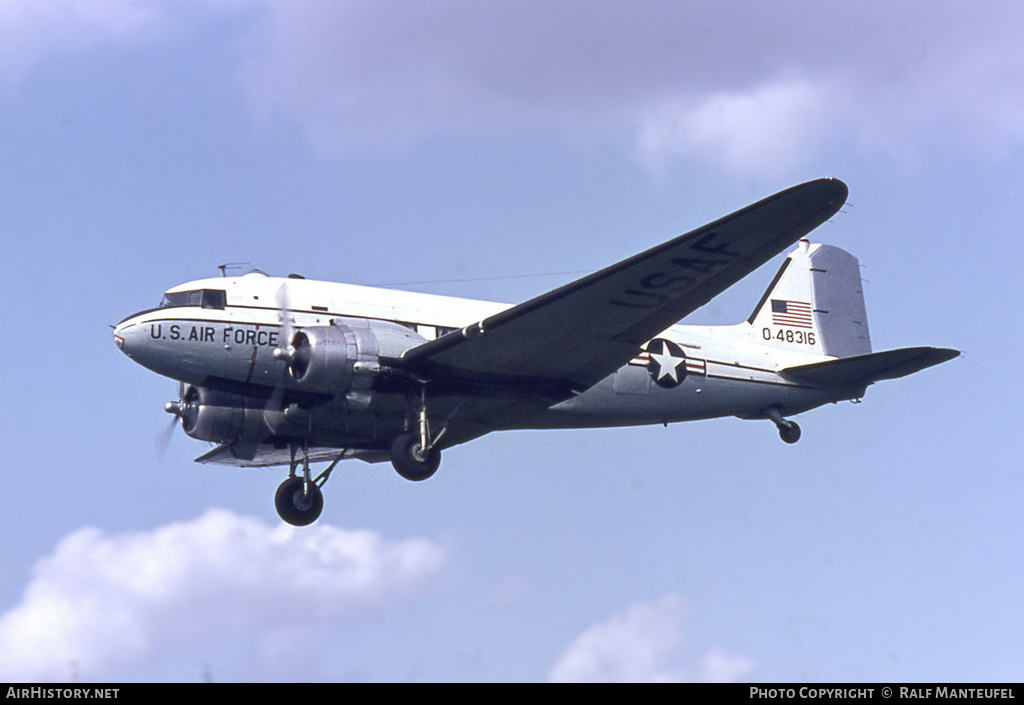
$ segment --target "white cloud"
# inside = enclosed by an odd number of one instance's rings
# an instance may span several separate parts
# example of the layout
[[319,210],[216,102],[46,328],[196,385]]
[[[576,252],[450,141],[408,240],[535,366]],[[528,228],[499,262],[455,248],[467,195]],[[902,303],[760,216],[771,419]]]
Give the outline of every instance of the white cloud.
[[825,125],[837,101],[831,96],[832,90],[827,84],[817,85],[804,80],[792,80],[760,85],[747,92],[725,92],[701,96],[697,102],[675,99],[666,100],[640,118],[638,141],[641,159],[651,167],[660,168],[681,157],[695,156],[722,163],[731,171],[743,174],[760,174],[790,167],[805,161],[827,135]]
[[52,55],[76,52],[103,43],[123,41],[140,35],[151,29],[160,22],[162,2],[150,0],[5,0],[0,6],[0,79],[14,80],[22,77],[39,62]]
[[646,1],[602,4],[573,0],[540,3],[449,0],[380,4],[363,0],[294,2],[267,0],[248,68],[249,85],[261,115],[300,125],[315,144],[333,153],[418,139],[430,135],[541,128],[579,135],[631,134],[646,163],[694,158],[746,174],[806,163],[834,144],[868,146],[901,158],[947,140],[963,143],[982,138],[995,149],[1019,146],[1024,140],[1018,117],[1024,112],[1019,45],[1024,39],[1020,5],[994,1],[979,7],[939,3],[922,16],[918,3],[860,3],[844,7],[797,0],[764,4],[740,2],[699,3]]
[[581,634],[566,648],[549,674],[549,680],[560,682],[710,682],[735,681],[747,677],[756,665],[752,658],[715,648],[693,665],[679,665],[681,606],[677,597],[668,596],[657,602],[635,604]]
[[361,149],[380,150],[437,136],[543,129],[578,138],[615,139],[626,150],[639,146],[645,164],[697,160],[746,174],[805,164],[836,145],[873,149],[901,160],[951,145],[998,155],[1023,145],[1024,5],[1004,0],[934,4],[923,14],[918,2],[866,2],[824,7],[814,0],[761,3],[727,0],[714,3],[644,0],[628,3],[594,3],[587,0],[490,0],[389,0],[97,0],[8,0],[0,6],[0,79],[22,76],[46,56],[151,37],[204,13],[240,12],[245,21],[229,25],[245,33],[240,67],[254,114],[266,124],[297,126],[320,151],[337,156]]
[[444,550],[426,540],[390,542],[369,531],[348,531],[321,524],[300,530],[286,525],[275,527],[221,510],[210,510],[196,520],[168,525],[146,532],[109,535],[87,527],[64,538],[52,554],[39,562],[19,604],[0,617],[0,680],[19,681],[66,680],[73,671],[85,679],[104,678],[118,669],[144,663],[166,648],[248,633],[269,649],[282,648],[298,635],[334,626],[379,611],[422,590],[444,563]]
[[23,79],[42,62],[54,56],[71,55],[96,47],[115,45],[128,45],[166,38],[170,30],[180,26],[186,18],[213,17],[226,11],[252,8],[263,0],[1,0],[0,5],[0,83],[13,83]]

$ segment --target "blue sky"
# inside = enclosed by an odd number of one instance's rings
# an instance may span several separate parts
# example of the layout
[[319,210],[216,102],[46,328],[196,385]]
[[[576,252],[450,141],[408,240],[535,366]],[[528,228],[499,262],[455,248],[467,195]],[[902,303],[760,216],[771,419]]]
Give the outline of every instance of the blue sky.
[[[6,469],[0,481],[0,680],[487,680],[995,681],[1017,679],[1024,668],[1020,505],[1018,332],[1024,159],[1024,9],[1011,2],[774,3],[230,0],[0,0],[0,272],[4,292],[3,423]],[[367,284],[414,282],[411,289],[514,303],[604,266],[793,184],[823,176],[841,177],[850,187],[849,205],[814,235],[861,258],[874,349],[926,344],[963,349],[962,358],[909,378],[872,387],[861,404],[834,405],[800,416],[804,439],[786,447],[770,423],[728,419],[654,428],[496,434],[450,451],[432,481],[408,484],[386,466],[349,462],[332,476],[321,521],[304,531],[281,527],[271,500],[284,471],[201,467],[191,462],[207,447],[178,433],[163,460],[152,449],[176,385],[129,362],[111,342],[109,325],[158,301],[163,290],[240,260],[269,272]],[[745,320],[777,267],[774,261],[689,318],[695,324]]]

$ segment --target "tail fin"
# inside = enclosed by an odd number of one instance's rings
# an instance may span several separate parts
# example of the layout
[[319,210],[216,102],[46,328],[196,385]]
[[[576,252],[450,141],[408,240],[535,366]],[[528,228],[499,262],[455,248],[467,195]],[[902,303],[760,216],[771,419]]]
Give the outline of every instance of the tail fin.
[[796,251],[790,254],[749,319],[753,339],[770,346],[838,357],[862,355],[871,353],[871,347],[858,260],[840,248],[801,240]]

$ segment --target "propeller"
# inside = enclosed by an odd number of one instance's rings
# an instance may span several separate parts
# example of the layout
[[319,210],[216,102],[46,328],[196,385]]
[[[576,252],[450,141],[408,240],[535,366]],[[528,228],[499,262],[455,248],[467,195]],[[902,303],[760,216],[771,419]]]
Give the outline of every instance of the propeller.
[[154,450],[158,460],[162,460],[165,456],[174,432],[174,427],[181,419],[184,424],[185,416],[190,412],[197,413],[198,399],[186,400],[187,390],[185,382],[179,382],[178,389],[178,400],[166,403],[163,410],[172,415],[170,421],[153,440]]
[[[293,344],[294,334],[294,318],[291,313],[288,280],[282,283],[275,296],[280,324],[280,344],[273,352],[273,357],[285,363],[285,377],[289,374],[297,358],[297,351]],[[265,407],[266,411],[274,411],[281,410],[285,389],[285,380],[283,376],[275,385]]]
[[278,318],[281,323],[280,337],[282,344],[273,351],[274,358],[285,362],[288,367],[288,372],[295,378],[301,377],[309,363],[310,356],[309,341],[301,331],[296,333],[289,297],[288,281],[284,281],[275,296],[278,312]]
[[153,440],[154,450],[157,460],[162,460],[165,456],[171,440],[173,436],[174,428],[179,418],[173,417],[170,421],[157,435]]
[[289,303],[288,282],[284,281],[278,290],[275,297],[278,310],[278,318],[281,324],[280,339],[282,344],[273,351],[274,358],[285,362],[290,365],[294,359],[295,349],[292,344],[294,329],[294,320],[291,314]]

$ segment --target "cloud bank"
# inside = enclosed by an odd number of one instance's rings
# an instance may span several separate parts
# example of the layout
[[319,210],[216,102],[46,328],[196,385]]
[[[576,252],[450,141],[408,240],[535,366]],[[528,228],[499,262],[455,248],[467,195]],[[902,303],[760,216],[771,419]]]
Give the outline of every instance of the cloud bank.
[[564,651],[549,674],[549,680],[557,682],[731,682],[747,678],[757,665],[751,658],[716,648],[710,651],[695,664],[684,665],[679,663],[681,608],[679,600],[673,596],[668,596],[657,602],[634,604],[581,634]]
[[52,554],[39,562],[19,604],[0,617],[0,681],[61,681],[75,674],[88,680],[105,678],[124,668],[144,663],[172,646],[201,644],[205,640],[246,633],[270,650],[289,644],[296,634],[324,629],[329,630],[380,611],[420,593],[440,571],[446,554],[438,544],[423,540],[390,542],[369,531],[346,531],[323,524],[301,530],[284,525],[274,527],[215,508],[192,521],[167,525],[150,531],[111,535],[88,527],[63,538]]
[[53,56],[72,54],[100,45],[141,40],[167,21],[166,3],[152,0],[13,0],[0,3],[0,80],[12,81],[21,79],[40,63]]
[[356,150],[379,150],[436,137],[546,130],[577,138],[612,141],[652,166],[688,159],[715,163],[737,173],[752,173],[801,164],[836,146],[876,150],[898,159],[912,159],[941,143],[999,155],[1024,143],[1024,5],[1007,1],[935,2],[922,14],[919,2],[867,2],[824,6],[813,0],[755,3],[731,0],[713,3],[671,0],[595,3],[584,0],[525,1],[311,0],[9,0],[0,6],[0,80],[21,77],[49,55],[80,51],[99,44],[145,42],[193,19],[235,13],[245,21],[229,25],[245,35],[224,38],[239,43],[240,71],[254,115],[265,124],[297,125],[319,151],[339,157]]
[[938,2],[921,14],[919,2],[870,2],[825,7],[811,0],[759,3],[730,0],[715,3],[648,0],[626,3],[441,0],[429,3],[396,0],[383,6],[370,0],[291,2],[267,0],[246,68],[256,111],[302,126],[312,141],[331,153],[442,134],[471,134],[543,129],[584,137],[618,140],[650,165],[690,158],[722,164],[731,171],[753,173],[806,162],[837,144],[847,148],[874,149],[903,160],[944,142],[996,151],[1019,147],[1024,138],[1024,54],[1024,7],[1010,2],[983,2],[981,6]]

